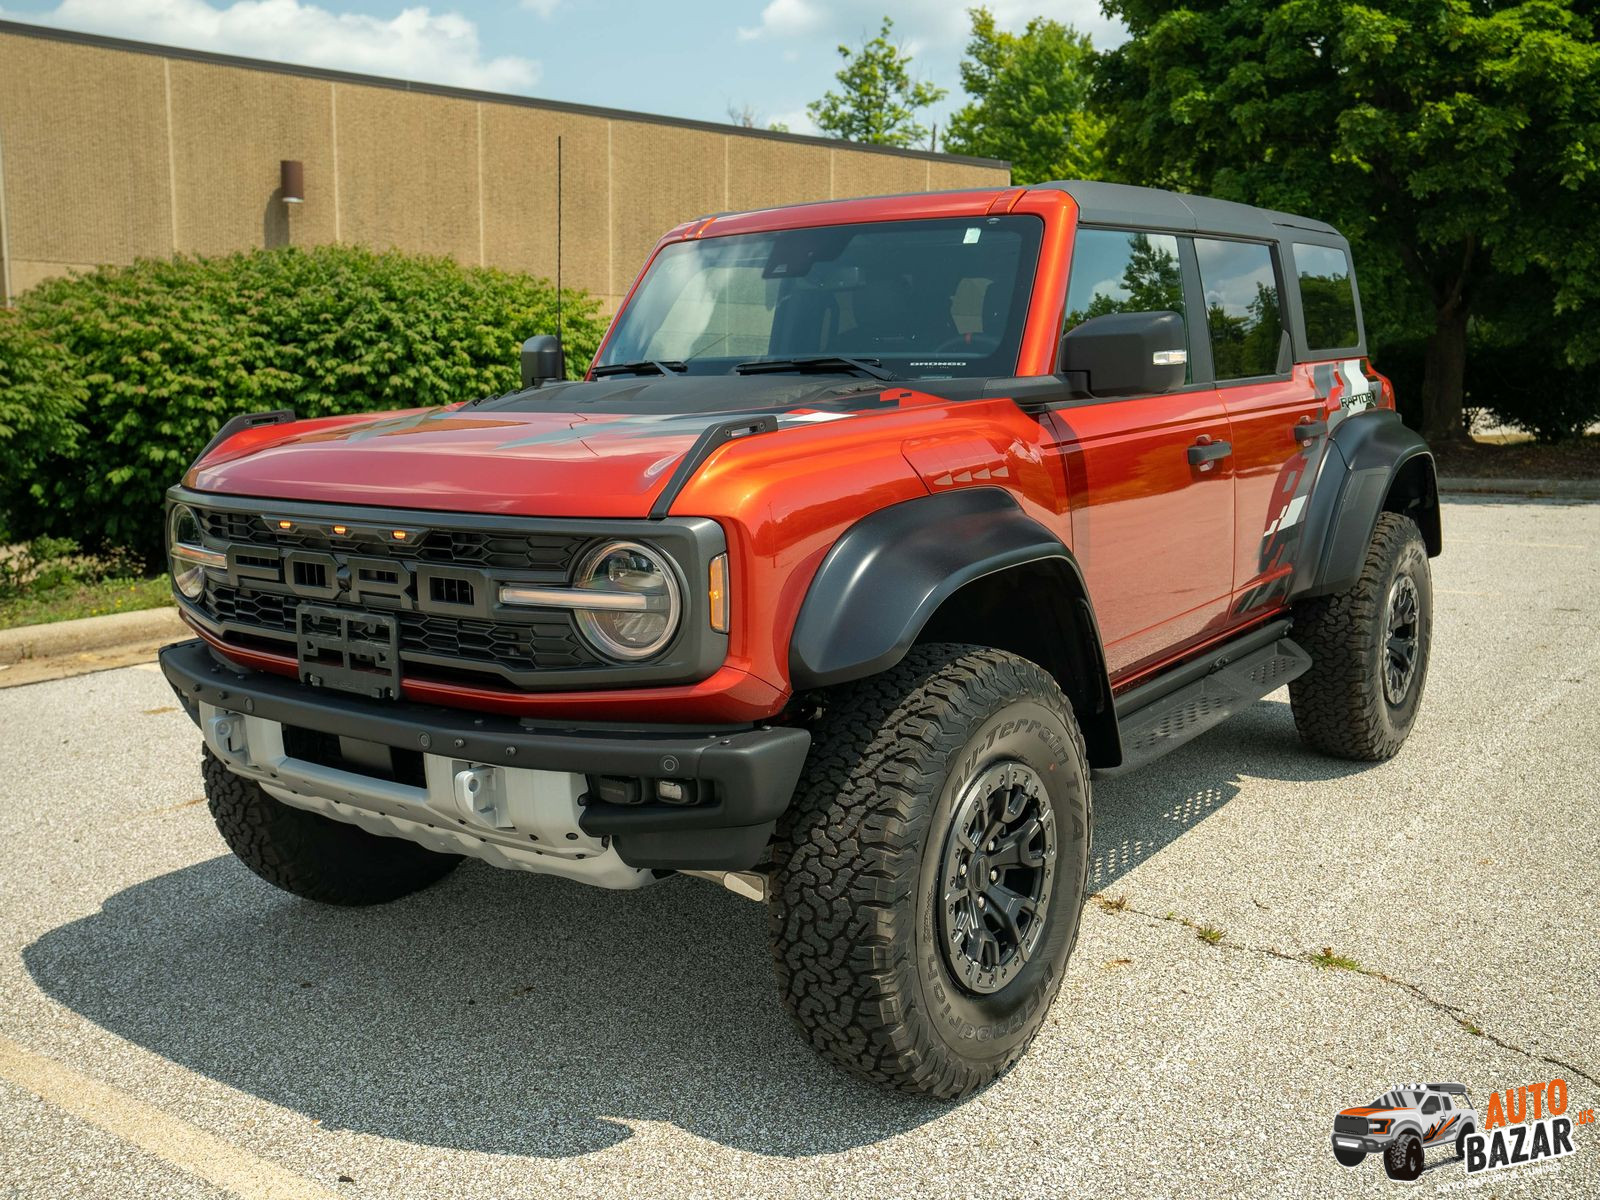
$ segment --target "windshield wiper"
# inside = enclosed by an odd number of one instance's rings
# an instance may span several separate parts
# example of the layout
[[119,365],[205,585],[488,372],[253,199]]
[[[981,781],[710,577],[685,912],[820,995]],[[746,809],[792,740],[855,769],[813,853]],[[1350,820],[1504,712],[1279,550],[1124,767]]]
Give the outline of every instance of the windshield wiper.
[[754,374],[759,373],[854,370],[880,380],[893,380],[897,378],[893,372],[883,369],[879,359],[865,359],[840,355],[808,356],[751,360],[737,365],[732,369],[739,374]]
[[606,365],[594,368],[591,373],[593,378],[600,378],[611,375],[628,374],[640,375],[654,373],[663,376],[686,372],[688,368],[684,362],[680,361],[641,360],[634,362]]

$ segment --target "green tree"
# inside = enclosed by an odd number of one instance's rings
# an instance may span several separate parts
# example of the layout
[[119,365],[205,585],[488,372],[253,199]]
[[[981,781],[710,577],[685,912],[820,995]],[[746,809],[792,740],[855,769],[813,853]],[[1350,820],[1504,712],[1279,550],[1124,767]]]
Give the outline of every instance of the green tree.
[[1584,0],[1539,0],[1493,5],[1469,0],[1184,0],[1107,0],[1107,11],[1124,19],[1132,39],[1102,58],[1099,95],[1108,118],[1107,148],[1117,172],[1127,178],[1302,212],[1332,221],[1356,242],[1363,265],[1364,298],[1382,294],[1392,315],[1422,309],[1427,327],[1420,424],[1432,439],[1461,437],[1469,320],[1487,294],[1508,287],[1536,297],[1544,317],[1566,329],[1560,351],[1571,367],[1600,360],[1600,323],[1571,320],[1600,290],[1600,61],[1593,19]]
[[945,88],[912,79],[910,72],[911,56],[890,40],[893,22],[885,15],[879,33],[855,50],[841,44],[837,49],[845,63],[834,76],[842,88],[842,94],[829,90],[822,98],[807,105],[807,112],[823,132],[854,142],[905,147],[926,144],[929,130],[915,120],[918,112],[946,96]]
[[1035,16],[1020,35],[998,29],[991,11],[982,7],[969,10],[972,32],[960,70],[963,89],[972,99],[952,117],[945,143],[950,151],[1011,161],[1013,183],[1026,184],[1055,179],[1095,179],[1103,176],[1100,144],[1105,126],[1089,107],[1095,55],[1088,37],[1061,23]]

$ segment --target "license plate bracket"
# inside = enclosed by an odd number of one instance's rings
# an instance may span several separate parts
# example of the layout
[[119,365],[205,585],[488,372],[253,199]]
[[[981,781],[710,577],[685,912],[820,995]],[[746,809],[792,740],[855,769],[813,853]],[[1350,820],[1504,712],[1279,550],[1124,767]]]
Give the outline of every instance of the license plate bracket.
[[394,616],[305,604],[300,604],[295,611],[298,676],[302,683],[379,699],[397,699],[400,695],[400,658],[398,650],[398,622]]

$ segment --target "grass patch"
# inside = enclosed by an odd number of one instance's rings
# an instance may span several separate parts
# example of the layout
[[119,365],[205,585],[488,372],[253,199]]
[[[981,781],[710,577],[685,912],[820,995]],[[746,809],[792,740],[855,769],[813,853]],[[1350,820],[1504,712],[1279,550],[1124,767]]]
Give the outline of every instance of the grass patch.
[[1336,953],[1331,946],[1324,946],[1321,951],[1308,956],[1308,961],[1319,968],[1328,969],[1336,969],[1357,972],[1364,971],[1357,960]]
[[173,602],[168,576],[162,575],[152,578],[117,578],[87,582],[69,581],[47,589],[30,590],[20,595],[0,598],[0,629],[55,622],[111,613],[143,610],[168,605]]
[[1121,912],[1127,909],[1129,902],[1125,894],[1114,898],[1098,893],[1094,897],[1095,901],[1104,910],[1108,912]]
[[1195,927],[1196,935],[1201,941],[1214,946],[1220,943],[1225,934],[1224,930],[1210,925],[1200,925]]

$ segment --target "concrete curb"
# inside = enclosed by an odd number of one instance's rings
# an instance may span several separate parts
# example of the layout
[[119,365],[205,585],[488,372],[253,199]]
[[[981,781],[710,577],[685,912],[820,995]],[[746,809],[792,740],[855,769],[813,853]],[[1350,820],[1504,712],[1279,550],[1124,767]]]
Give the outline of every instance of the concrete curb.
[[51,658],[182,637],[187,631],[174,606],[0,630],[0,665],[14,664],[27,660]]
[[1442,476],[1437,480],[1440,493],[1491,495],[1588,500],[1600,500],[1600,479],[1582,480],[1531,478],[1481,478]]

